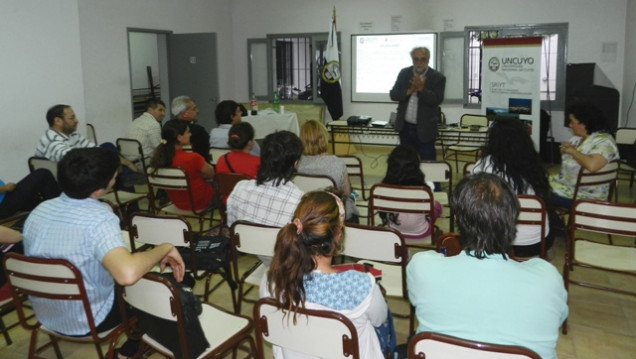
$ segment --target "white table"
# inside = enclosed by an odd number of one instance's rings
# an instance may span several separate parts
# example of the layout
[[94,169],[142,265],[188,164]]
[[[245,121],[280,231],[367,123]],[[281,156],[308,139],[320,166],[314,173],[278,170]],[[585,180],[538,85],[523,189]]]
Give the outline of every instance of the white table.
[[277,131],[286,130],[298,135],[299,135],[299,126],[296,113],[290,112],[285,112],[284,114],[272,113],[264,113],[254,116],[248,116],[242,117],[242,121],[250,123],[254,127],[255,133],[255,139],[263,139],[269,134]]

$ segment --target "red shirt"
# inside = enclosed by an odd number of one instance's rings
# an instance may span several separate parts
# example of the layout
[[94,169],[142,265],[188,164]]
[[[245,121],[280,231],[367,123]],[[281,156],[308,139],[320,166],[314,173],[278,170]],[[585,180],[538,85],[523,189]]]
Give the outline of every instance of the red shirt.
[[[216,173],[229,173],[231,172],[245,174],[249,176],[253,179],[255,179],[260,163],[260,157],[241,151],[231,151],[220,157],[216,163]],[[230,170],[226,162],[226,158],[229,163],[234,171]]]
[[[196,210],[202,209],[208,206],[212,200],[213,196],[213,186],[203,178],[201,172],[206,163],[203,157],[197,153],[184,151],[180,150],[176,150],[172,163],[172,167],[180,167],[185,171],[190,183]],[[187,192],[183,191],[172,191],[168,190],[167,193],[170,200],[180,209],[190,210],[190,203]]]

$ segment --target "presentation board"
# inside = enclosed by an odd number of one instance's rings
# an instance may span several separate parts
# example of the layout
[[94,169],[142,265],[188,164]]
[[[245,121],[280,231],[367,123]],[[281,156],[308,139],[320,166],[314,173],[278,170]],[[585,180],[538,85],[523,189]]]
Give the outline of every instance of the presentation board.
[[413,65],[409,52],[415,47],[422,46],[429,48],[431,55],[429,66],[436,69],[437,50],[437,33],[401,33],[379,34],[351,34],[352,71],[351,100],[355,102],[391,102],[389,92],[394,84],[400,70],[405,67]]

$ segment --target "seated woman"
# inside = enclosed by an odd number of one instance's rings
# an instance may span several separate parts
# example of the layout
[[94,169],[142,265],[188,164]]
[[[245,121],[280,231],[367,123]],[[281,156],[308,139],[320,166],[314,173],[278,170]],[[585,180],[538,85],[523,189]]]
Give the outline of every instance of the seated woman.
[[[260,297],[271,296],[278,299],[284,308],[296,307],[337,311],[347,316],[356,327],[359,336],[360,358],[384,358],[383,349],[392,350],[392,345],[388,344],[382,349],[380,342],[392,342],[385,337],[380,340],[376,332],[391,332],[376,329],[393,323],[386,323],[391,320],[386,302],[372,275],[352,270],[339,272],[331,266],[332,259],[343,244],[344,209],[342,201],[331,193],[320,191],[305,193],[296,209],[293,222],[282,227],[278,234],[274,254],[267,277],[269,284],[260,286]],[[310,358],[305,355],[274,346],[274,358]],[[296,312],[287,314],[293,316],[293,321],[302,320]]]
[[254,144],[254,130],[250,123],[243,122],[232,125],[229,131],[229,135],[228,144],[232,151],[222,156],[216,162],[216,173],[239,173],[248,175],[251,179],[255,179],[260,163],[260,157],[249,154]]
[[[587,101],[579,101],[569,105],[566,112],[569,120],[568,125],[574,135],[567,143],[563,143],[560,147],[561,157],[561,168],[559,173],[548,178],[553,191],[552,198],[552,205],[561,208],[570,208],[579,171],[583,168],[591,172],[596,172],[602,168],[609,162],[619,158],[618,149],[613,137],[610,133],[610,129],[602,112],[594,105]],[[609,193],[609,185],[602,185],[598,186],[584,186],[579,189],[577,197],[596,200],[607,200]]]
[[[515,119],[501,119],[493,122],[489,130],[488,139],[482,158],[474,165],[471,171],[472,174],[483,172],[495,174],[511,185],[516,194],[536,195],[542,199],[548,208],[548,213],[552,213],[550,203],[550,187],[547,174],[535,149],[531,138],[520,122]],[[536,226],[522,225],[517,225],[517,234],[513,244],[514,254],[518,257],[531,257],[540,255],[540,231]],[[550,232],[550,228],[546,226],[546,250],[552,247],[554,237]]]
[[[229,148],[228,137],[231,126],[236,124],[241,123],[242,113],[241,107],[237,102],[230,100],[223,100],[217,106],[215,112],[216,119],[218,127],[211,130],[210,137],[210,146],[218,148]],[[258,143],[254,142],[250,151],[251,155],[260,156],[260,148]]]
[[201,210],[215,205],[214,196],[214,190],[210,182],[205,181],[214,177],[214,170],[211,165],[207,163],[203,157],[197,153],[184,151],[182,147],[190,144],[190,138],[191,134],[189,129],[188,122],[174,119],[165,123],[162,129],[162,140],[151,159],[150,166],[154,169],[165,167],[178,167],[184,170],[189,179],[191,189],[194,194],[195,208],[191,208],[191,204],[187,192],[175,190],[166,190],[168,197],[178,208],[186,210]]
[[49,170],[40,168],[32,172],[17,183],[5,183],[0,179],[0,219],[9,217],[21,211],[30,211],[43,201],[60,196],[61,192],[56,180]]
[[[433,190],[434,186],[432,182],[426,183],[424,174],[420,169],[420,158],[418,153],[412,146],[406,145],[398,145],[390,154],[387,161],[387,172],[381,183],[386,184],[406,186],[427,186]],[[394,228],[401,232],[404,237],[407,241],[422,239],[430,235],[432,229],[430,225],[432,218],[427,218],[424,214],[410,213],[392,213],[380,212],[380,217],[382,220],[382,225]],[[435,200],[434,207],[434,217],[436,218],[440,216],[442,212],[442,207],[440,203]]]
[[298,165],[298,173],[317,175],[326,175],[332,178],[336,185],[336,190],[341,194],[345,204],[346,212],[346,220],[356,222],[359,214],[355,205],[355,201],[351,197],[351,186],[347,172],[346,165],[343,160],[334,155],[331,155],[327,152],[328,144],[327,140],[328,136],[325,126],[315,120],[308,120],[302,126],[300,130],[300,138],[303,145],[303,153]]

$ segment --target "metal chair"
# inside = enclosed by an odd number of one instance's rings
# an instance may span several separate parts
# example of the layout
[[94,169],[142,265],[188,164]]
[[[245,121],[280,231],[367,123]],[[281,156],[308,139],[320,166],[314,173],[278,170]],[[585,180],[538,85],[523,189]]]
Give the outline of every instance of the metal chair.
[[225,204],[227,198],[231,193],[236,184],[240,181],[244,180],[248,180],[251,178],[249,176],[244,174],[238,173],[216,173],[214,178],[218,186],[218,195],[222,198],[223,204],[219,207],[220,217],[221,215],[222,226],[227,226],[227,214]]
[[358,336],[356,328],[346,316],[334,311],[318,310],[297,308],[298,320],[294,322],[290,317],[293,313],[281,308],[276,301],[270,298],[263,298],[255,303],[253,311],[255,334],[258,351],[258,359],[264,359],[264,341],[280,347],[309,355],[324,358],[360,359]]
[[256,258],[254,263],[246,270],[241,273],[238,262],[240,254],[247,254],[255,256],[272,257],[274,254],[274,248],[280,228],[258,224],[247,221],[240,220],[233,223],[230,229],[233,252],[233,269],[238,289],[237,313],[241,312],[242,302],[255,302],[246,298],[246,295],[255,287],[260,286],[262,277],[268,270],[267,265],[263,264],[260,259]]
[[367,190],[365,186],[363,169],[362,162],[358,156],[352,155],[338,155],[337,157],[341,159],[345,162],[347,173],[350,179],[353,178],[358,178],[359,185],[353,186],[352,184],[352,189],[359,190],[363,201],[368,201]]
[[[458,161],[460,155],[472,155],[476,161],[482,148],[486,144],[487,136],[488,118],[484,115],[463,114],[460,121],[461,130],[457,130],[457,140],[448,144],[442,143],[444,160],[454,157],[456,166],[456,171],[459,171]],[[476,131],[471,130],[475,126],[480,129]]]
[[[576,279],[571,277],[574,266],[595,270],[632,276],[636,276],[636,244],[633,239],[636,235],[636,204],[630,204],[585,200],[577,200],[572,206],[569,220],[569,241],[564,264],[563,274],[566,290],[569,290],[569,284],[576,284],[581,286],[636,296],[634,288],[624,288],[619,285],[615,286],[609,284],[596,282],[585,279]],[[613,245],[612,241],[604,243],[598,241],[598,234],[602,234],[621,237],[628,245]],[[562,333],[567,334],[567,319],[562,326]],[[596,236],[596,240],[591,240],[592,236]]]
[[[129,305],[137,311],[141,311],[160,318],[176,323],[177,330],[175,334],[179,339],[180,347],[183,358],[189,358],[187,340],[187,333],[185,329],[183,313],[179,295],[173,284],[166,279],[153,273],[147,273],[135,284],[125,287],[117,286],[117,295],[122,306]],[[250,318],[229,313],[207,303],[202,303],[202,313],[198,316],[204,335],[210,346],[197,358],[220,358],[230,351],[235,351],[241,348],[241,344],[246,342],[249,347],[250,358],[257,354],[253,339],[250,335],[252,323]],[[167,357],[175,358],[174,353],[156,340],[144,333],[141,339],[143,344],[151,347],[158,352]],[[138,321],[132,328],[145,332]]]
[[407,241],[406,246],[433,249],[435,248],[436,232],[434,213],[434,199],[432,191],[426,186],[401,186],[385,184],[375,184],[371,189],[369,201],[369,214],[368,223],[372,226],[376,226],[376,217],[379,212],[406,213],[414,213],[421,214],[430,218],[431,234],[425,238],[414,241]]
[[439,184],[443,187],[441,191],[435,191],[433,194],[435,200],[439,202],[443,207],[447,208],[449,214],[445,217],[449,218],[449,230],[454,232],[454,216],[449,201],[452,196],[453,182],[453,174],[451,165],[445,161],[421,161],[420,166],[420,170],[424,173],[426,181],[431,181]]
[[97,145],[99,144],[97,140],[95,128],[92,124],[88,123],[86,125],[86,138],[91,141],[95,144]]
[[57,162],[54,162],[43,157],[32,156],[28,160],[29,171],[32,172],[37,169],[42,168],[49,170],[57,180]]
[[320,190],[324,190],[330,187],[337,187],[334,181],[331,177],[324,175],[312,175],[308,174],[298,173],[291,181],[300,189],[305,192]]
[[540,197],[533,195],[517,195],[520,205],[520,212],[517,221],[517,225],[532,226],[538,232],[541,248],[540,253],[540,257],[547,260],[548,259],[545,239],[547,226],[547,213],[545,203]]
[[231,149],[229,148],[223,148],[211,147],[210,146],[209,151],[211,157],[211,161],[212,165],[216,165],[218,159],[225,154],[231,151]]
[[616,132],[616,143],[619,150],[620,157],[619,168],[619,172],[628,174],[630,179],[630,188],[632,188],[636,171],[634,164],[636,161],[636,128],[619,128]]
[[[205,284],[203,294],[203,299],[206,303],[209,299],[209,295],[221,285],[226,282],[230,288],[231,301],[236,309],[237,303],[234,287],[230,283],[232,274],[230,267],[224,268],[221,267],[218,271],[210,271],[201,269],[197,262],[196,252],[196,245],[189,222],[182,218],[177,216],[161,216],[143,213],[135,213],[131,218],[128,232],[130,240],[131,251],[134,252],[138,251],[167,242],[172,244],[176,247],[185,247],[189,248],[191,268],[190,269],[195,279],[200,280],[205,279]],[[212,276],[219,275],[224,278],[212,286]]]
[[121,155],[127,158],[137,166],[140,171],[146,172],[146,154],[144,154],[141,144],[138,140],[129,138],[118,138],[116,141],[116,145],[118,150]]
[[533,351],[524,347],[519,346],[503,345],[487,343],[464,339],[433,332],[422,332],[411,338],[408,344],[408,359],[415,359],[421,358],[432,359],[525,359],[542,359],[539,355]]
[[[65,259],[49,259],[29,257],[14,253],[9,253],[4,256],[3,262],[13,300],[21,325],[32,333],[29,348],[29,357],[34,358],[42,351],[52,345],[58,358],[62,357],[58,344],[59,340],[94,344],[100,359],[104,357],[101,344],[108,343],[108,358],[113,358],[115,345],[119,336],[125,332],[126,325],[122,324],[104,332],[97,332],[94,318],[81,274],[78,269]],[[72,336],[64,335],[44,326],[41,322],[30,323],[24,310],[23,301],[24,296],[35,297],[51,300],[57,300],[66,302],[73,301],[79,302],[84,310],[85,319],[89,327],[89,334],[85,336]],[[50,339],[39,347],[37,337],[40,332],[45,333]],[[37,305],[34,309],[37,318]]]

